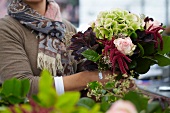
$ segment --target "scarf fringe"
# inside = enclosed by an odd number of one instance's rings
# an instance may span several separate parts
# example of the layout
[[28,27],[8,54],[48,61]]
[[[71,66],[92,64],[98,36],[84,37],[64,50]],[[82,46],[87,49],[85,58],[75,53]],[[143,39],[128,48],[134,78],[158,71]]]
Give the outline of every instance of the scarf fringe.
[[58,76],[56,75],[57,71],[64,72],[64,70],[63,66],[61,62],[61,55],[59,54],[56,55],[56,58],[51,57],[41,52],[42,53],[38,53],[37,66],[37,67],[41,69],[41,70],[46,69],[54,76]]

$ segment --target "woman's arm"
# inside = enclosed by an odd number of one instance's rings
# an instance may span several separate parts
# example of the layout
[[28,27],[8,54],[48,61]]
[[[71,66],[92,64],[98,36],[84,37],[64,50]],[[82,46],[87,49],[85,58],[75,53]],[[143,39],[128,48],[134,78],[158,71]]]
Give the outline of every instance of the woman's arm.
[[[35,94],[38,92],[38,88],[39,76],[40,75],[36,74],[32,71],[34,67],[30,66],[33,65],[30,63],[29,54],[26,52],[24,42],[27,40],[24,40],[24,36],[23,27],[13,19],[7,17],[7,18],[0,20],[0,61],[0,82],[2,83],[3,81],[14,77],[20,79],[29,79],[31,86],[30,90],[29,95]],[[31,47],[30,48],[34,49],[37,47]],[[28,38],[30,38],[29,36]]]
[[[0,26],[4,26],[0,28],[0,75],[0,82],[2,82],[7,79],[9,79],[15,77],[19,79],[25,79],[25,78],[30,80],[31,88],[29,94],[29,95],[36,94],[38,91],[39,74],[34,73],[35,68],[38,68],[32,64],[31,65],[30,58],[32,58],[28,51],[26,53],[26,49],[24,43],[29,43],[23,37],[25,34],[23,32],[24,27],[22,26],[16,25],[15,21],[12,23],[8,22],[0,21]],[[77,90],[77,91],[82,89],[85,88],[88,82],[99,80],[98,76],[98,72],[92,72],[84,71],[86,72],[82,72],[68,76],[63,77],[63,79],[65,91],[73,91]],[[38,48],[36,47],[32,46],[35,44],[31,45],[30,46],[28,50]],[[31,34],[30,37],[26,37],[29,38],[31,38]],[[104,81],[106,80],[102,80],[102,82]],[[36,58],[35,61],[36,63]]]
[[101,81],[99,82],[104,83],[108,81],[108,80],[105,79],[105,76],[109,75],[107,74],[111,74],[111,72],[110,71],[106,71],[102,72],[103,78],[104,79],[99,79],[98,72],[99,71],[83,71],[85,72],[80,72],[71,76],[67,76],[63,77],[64,87],[65,91],[79,91],[83,89],[87,86],[87,83],[94,81]]

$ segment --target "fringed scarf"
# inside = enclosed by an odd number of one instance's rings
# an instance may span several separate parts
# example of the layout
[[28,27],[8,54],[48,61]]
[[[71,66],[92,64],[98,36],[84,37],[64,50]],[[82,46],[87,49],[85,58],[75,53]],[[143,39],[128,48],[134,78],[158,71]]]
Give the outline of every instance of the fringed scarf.
[[61,21],[60,12],[58,4],[52,0],[48,0],[48,5],[47,10],[45,14],[45,16],[40,15],[39,13],[32,9],[26,4],[20,0],[13,0],[13,2],[9,5],[8,10],[8,14],[17,20],[22,24],[36,32],[39,44],[38,51],[37,63],[37,67],[41,69],[46,69],[50,71],[55,77],[58,73],[62,74],[64,73],[64,69],[61,60],[61,51],[59,51],[59,46],[62,46],[62,43],[61,43],[64,37],[65,33],[65,26]]

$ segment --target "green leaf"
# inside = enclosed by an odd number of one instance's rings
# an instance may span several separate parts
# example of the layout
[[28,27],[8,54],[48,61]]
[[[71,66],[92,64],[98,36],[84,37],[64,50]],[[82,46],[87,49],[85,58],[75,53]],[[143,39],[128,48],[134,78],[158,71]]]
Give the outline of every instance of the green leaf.
[[8,101],[12,104],[16,104],[24,102],[26,100],[23,98],[19,98],[13,95],[12,95],[8,97]]
[[40,93],[41,91],[45,92],[49,90],[46,90],[50,88],[53,86],[53,82],[52,78],[53,80],[52,76],[48,70],[43,70],[41,74],[41,76],[39,82],[39,89]]
[[83,52],[82,53],[83,56],[89,60],[94,62],[98,61],[100,57],[97,52],[96,52],[93,50],[87,49],[89,50],[87,50]]
[[[73,110],[75,111],[71,113],[90,113],[89,110],[84,107],[77,107],[77,108]],[[69,111],[68,113],[70,113]]]
[[164,54],[170,52],[170,46],[169,48],[170,40],[170,36],[165,36],[161,37],[163,38],[163,50],[158,49],[160,50],[158,51],[160,54]]
[[134,32],[133,31],[130,35],[131,38],[137,38],[137,34]]
[[15,95],[13,96],[20,97],[21,95],[21,81],[16,79],[17,78],[14,78],[12,79],[7,80],[3,83],[2,88],[1,94],[2,93],[6,96]]
[[41,76],[39,82],[39,92],[37,96],[38,100],[40,100],[40,103],[38,103],[44,107],[50,107],[54,106],[55,103],[56,105],[57,99],[57,94],[55,89],[53,85],[54,83],[53,84],[53,79],[50,73],[48,72],[50,71],[44,70],[43,70],[41,74]]
[[88,112],[90,113],[99,113],[100,109],[100,105],[98,104],[94,104],[96,105],[92,108],[93,109]]
[[100,105],[100,111],[104,112],[104,113],[110,108],[111,104],[107,102],[102,102]]
[[80,93],[78,92],[66,92],[66,93],[60,96],[59,97],[57,102],[55,106],[56,107],[62,110],[67,111],[71,110],[73,107],[74,106],[75,106],[78,101],[80,97]]
[[37,95],[33,95],[32,98],[36,103],[41,103],[41,102],[38,97]]
[[115,85],[115,83],[113,82],[107,82],[104,87],[108,90],[113,89],[113,88]]
[[105,95],[101,98],[102,103],[109,102],[113,102],[119,97],[114,96],[114,95],[107,94]]
[[134,69],[137,65],[137,64],[136,60],[133,60],[129,63],[128,64],[129,69]]
[[158,65],[161,66],[166,66],[170,65],[170,58],[160,54],[156,54],[153,58],[153,59],[157,60]]
[[137,64],[136,68],[134,70],[138,73],[143,74],[149,71],[151,65],[155,64],[155,61],[149,58],[139,58],[136,60]]
[[38,93],[38,97],[40,101],[40,103],[39,104],[44,107],[53,107],[54,105],[55,103],[56,105],[57,100],[57,96],[55,92],[51,91],[50,88],[49,88],[45,90],[50,90],[50,91],[44,92],[40,92]]
[[159,102],[154,101],[154,102],[149,103],[147,107],[147,113],[158,113],[159,110],[159,113],[161,113],[162,109]]
[[0,113],[11,113],[11,110],[7,107],[0,107]]
[[146,109],[147,107],[148,99],[144,97],[140,94],[139,93],[130,91],[130,92],[125,95],[123,99],[126,100],[128,100],[132,102],[136,107],[138,111],[138,113],[141,111]]
[[89,84],[89,88],[93,90],[96,89],[96,88],[101,86],[101,84],[97,81],[93,81],[95,82],[90,82]]
[[140,56],[143,56],[144,54],[144,49],[141,44],[137,43],[139,44],[137,44],[140,49]]
[[141,44],[142,48],[143,46],[144,51],[144,55],[147,56],[151,55],[156,52],[157,52],[157,51],[154,46],[154,43],[144,43],[146,44]]
[[28,93],[30,89],[30,83],[28,79],[25,79],[21,81],[21,95],[22,97],[26,97],[26,96]]
[[95,101],[90,98],[84,97],[85,98],[81,98],[78,102],[77,105],[80,106],[84,107],[90,110],[91,109],[94,107],[95,103]]
[[[25,103],[27,93],[29,92],[30,85],[29,80],[25,79],[21,80],[15,79],[17,78],[13,78],[8,80],[7,80],[3,83],[2,88],[0,95],[1,97],[1,101],[0,103],[3,104],[14,104]],[[4,101],[6,102],[3,102]]]
[[164,112],[162,113],[169,113],[170,112],[170,108],[166,108]]

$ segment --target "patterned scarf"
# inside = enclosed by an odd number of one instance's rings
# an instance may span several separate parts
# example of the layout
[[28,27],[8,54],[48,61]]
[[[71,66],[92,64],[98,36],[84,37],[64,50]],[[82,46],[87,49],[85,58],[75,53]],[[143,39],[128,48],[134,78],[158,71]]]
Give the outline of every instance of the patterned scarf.
[[61,60],[61,52],[58,48],[62,48],[63,43],[60,43],[63,41],[65,33],[65,26],[61,21],[60,12],[58,4],[52,0],[48,0],[48,5],[47,10],[45,14],[45,16],[40,15],[39,13],[32,9],[26,4],[20,0],[13,0],[13,2],[9,5],[8,10],[8,14],[17,20],[22,24],[36,32],[39,44],[38,51],[37,63],[37,67],[41,69],[45,69],[49,70],[52,74],[54,76],[56,76],[56,74],[60,73],[60,75],[64,73],[64,69]]

